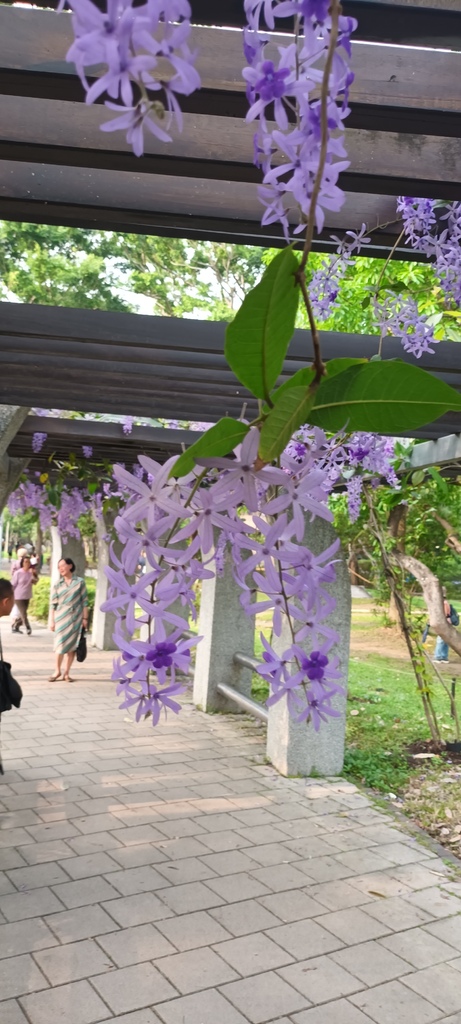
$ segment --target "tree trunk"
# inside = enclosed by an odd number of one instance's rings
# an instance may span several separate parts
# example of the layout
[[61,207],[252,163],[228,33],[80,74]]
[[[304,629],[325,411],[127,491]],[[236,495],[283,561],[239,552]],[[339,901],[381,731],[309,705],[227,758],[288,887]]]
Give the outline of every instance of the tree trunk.
[[[406,522],[407,514],[407,505],[400,504],[391,510],[388,520],[388,528],[391,536],[395,539],[397,551],[404,553],[405,549]],[[388,618],[390,622],[396,625],[400,625],[400,617],[398,608],[393,594],[391,589],[388,611]]]
[[359,566],[357,557],[357,553],[351,545],[349,545],[349,550],[348,567],[351,585],[356,586],[362,586],[363,582],[359,572]]
[[413,557],[396,551],[392,553],[393,560],[416,578],[422,588],[428,611],[429,621],[431,627],[455,652],[461,656],[461,634],[447,621],[444,611],[444,601],[440,583],[435,574],[430,571],[426,565]]
[[455,529],[452,524],[433,510],[432,514],[435,519],[440,523],[447,533],[447,545],[458,554],[461,554],[461,542],[458,537]]

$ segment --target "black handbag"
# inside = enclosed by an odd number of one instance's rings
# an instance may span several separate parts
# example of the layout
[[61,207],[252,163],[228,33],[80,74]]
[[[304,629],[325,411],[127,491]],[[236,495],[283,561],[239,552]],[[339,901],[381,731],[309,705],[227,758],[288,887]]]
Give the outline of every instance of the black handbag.
[[82,629],[80,639],[76,651],[76,656],[77,662],[82,663],[84,662],[87,656],[87,644],[84,627]]
[[0,641],[0,714],[6,711],[11,710],[12,706],[19,708],[22,700],[22,690],[18,682],[14,678],[11,672],[11,664],[4,661],[1,640]]

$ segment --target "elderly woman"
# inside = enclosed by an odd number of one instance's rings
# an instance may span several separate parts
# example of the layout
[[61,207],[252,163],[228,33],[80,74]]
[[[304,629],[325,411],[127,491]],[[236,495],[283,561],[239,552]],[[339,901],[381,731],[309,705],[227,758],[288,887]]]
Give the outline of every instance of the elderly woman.
[[20,627],[22,623],[25,627],[28,635],[32,633],[27,613],[30,600],[32,596],[32,589],[34,584],[37,583],[37,574],[35,569],[31,565],[30,556],[24,555],[20,560],[19,567],[14,570],[12,576],[12,582],[14,593],[15,604],[17,609],[17,616],[12,625],[12,631],[16,633],[21,632]]
[[88,605],[86,587],[83,579],[75,575],[75,564],[71,558],[62,558],[58,564],[60,579],[53,589],[51,599],[51,615],[50,628],[55,634],[56,671],[54,675],[49,677],[49,681],[55,681],[60,678],[62,674],[61,669],[64,657],[66,658],[63,679],[69,682],[75,681],[70,677],[70,671],[82,631],[88,627]]

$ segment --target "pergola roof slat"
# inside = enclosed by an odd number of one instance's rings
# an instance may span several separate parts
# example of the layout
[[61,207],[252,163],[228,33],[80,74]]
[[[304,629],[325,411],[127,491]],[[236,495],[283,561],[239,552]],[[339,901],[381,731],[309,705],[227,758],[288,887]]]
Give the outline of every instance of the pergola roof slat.
[[[213,421],[226,413],[238,417],[247,402],[249,417],[257,413],[257,405],[227,367],[224,357],[225,323],[207,322],[98,311],[4,303],[0,307],[0,402],[32,406],[66,407],[96,412],[115,412],[143,416]],[[461,390],[461,347],[448,342],[437,345],[434,355],[425,355],[418,364]],[[324,359],[351,355],[369,358],[377,352],[378,338],[336,333],[322,334]],[[310,332],[296,331],[289,349],[281,380],[313,358]],[[403,351],[397,339],[385,339],[385,353],[388,358],[399,357],[415,364],[415,359]],[[461,429],[461,415],[451,414],[450,423]],[[427,436],[437,436],[437,426],[429,425]]]

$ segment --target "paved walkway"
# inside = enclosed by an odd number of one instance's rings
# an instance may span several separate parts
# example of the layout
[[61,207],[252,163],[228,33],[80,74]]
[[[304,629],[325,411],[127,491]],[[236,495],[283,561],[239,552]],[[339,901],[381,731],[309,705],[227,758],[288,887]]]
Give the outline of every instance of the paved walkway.
[[201,714],[189,707],[155,732],[148,724],[135,725],[118,710],[109,676],[110,655],[91,652],[74,685],[45,682],[52,664],[50,636],[38,628],[32,638],[9,634],[3,626],[4,643],[26,692],[22,710],[3,715],[2,732],[6,776],[1,785],[0,842],[0,1024],[87,1024],[116,1020],[121,1024],[315,1024],[461,1024],[461,885],[447,881],[448,869],[435,853],[407,834],[346,781],[284,780],[264,763],[263,729],[249,722]]

